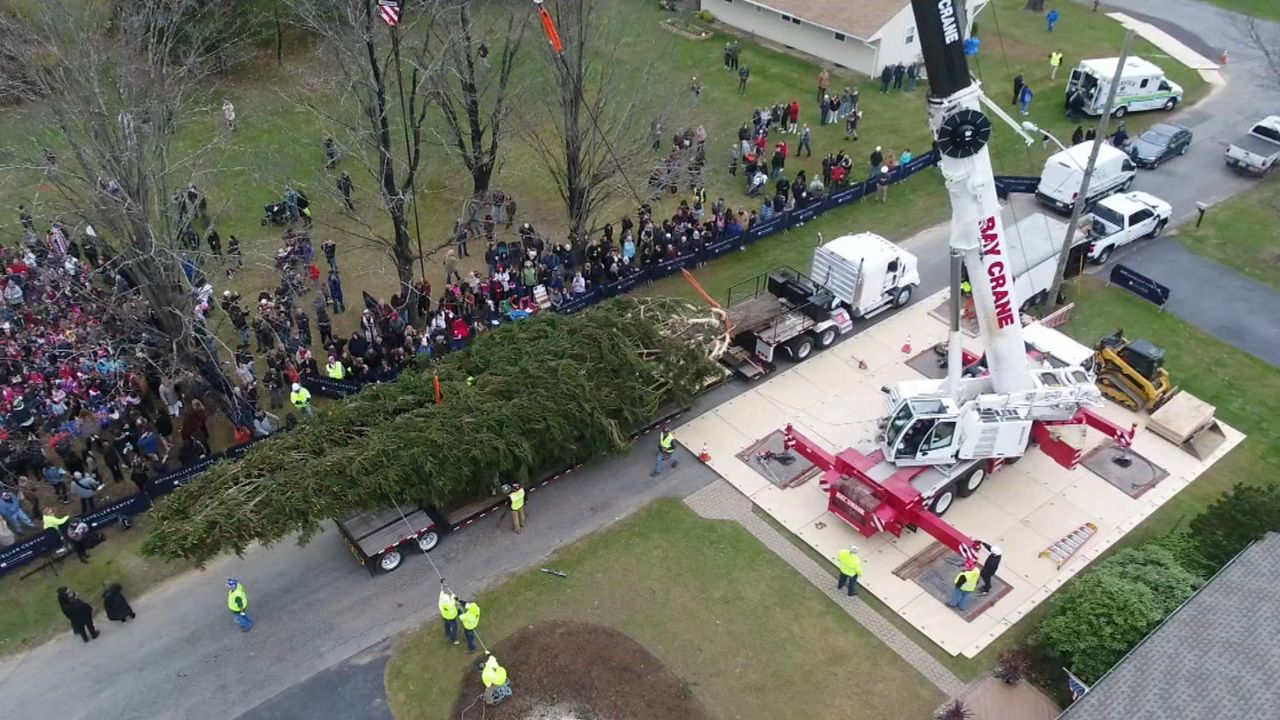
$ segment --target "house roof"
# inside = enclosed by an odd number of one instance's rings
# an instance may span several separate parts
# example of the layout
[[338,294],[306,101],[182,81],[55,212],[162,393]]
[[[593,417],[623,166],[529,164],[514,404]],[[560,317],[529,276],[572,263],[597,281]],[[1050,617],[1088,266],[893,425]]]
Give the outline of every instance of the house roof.
[[1280,584],[1280,534],[1271,533],[1244,551],[1153,632],[1061,716],[1061,720],[1151,720],[1171,718],[1280,718],[1280,688],[1274,680],[1280,673],[1280,610],[1276,603],[1276,592]]
[[910,0],[747,0],[753,3],[847,35],[866,40],[872,39],[891,19],[910,4]]

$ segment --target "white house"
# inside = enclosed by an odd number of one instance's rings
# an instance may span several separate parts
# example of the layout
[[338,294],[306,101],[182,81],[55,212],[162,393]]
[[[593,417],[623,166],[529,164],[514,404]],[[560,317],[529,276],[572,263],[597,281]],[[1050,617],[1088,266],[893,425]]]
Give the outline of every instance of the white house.
[[[877,76],[885,65],[921,61],[910,0],[701,0],[701,7],[726,24],[757,36],[815,56],[832,64],[871,76]],[[966,3],[969,25],[990,0],[971,0]],[[751,65],[748,57],[743,64]]]

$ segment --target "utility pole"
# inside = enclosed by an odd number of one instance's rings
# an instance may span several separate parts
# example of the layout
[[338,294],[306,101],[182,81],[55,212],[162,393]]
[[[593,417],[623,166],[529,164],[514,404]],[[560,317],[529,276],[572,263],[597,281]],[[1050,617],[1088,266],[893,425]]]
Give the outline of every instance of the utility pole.
[[1049,294],[1049,301],[1055,304],[1059,295],[1077,225],[1085,205],[1091,178],[1095,168],[1101,145],[1107,141],[1107,132],[1119,86],[1132,42],[1133,31],[1129,29],[1126,33],[1109,90],[1103,113],[1099,121],[1097,136],[1093,144],[1090,154],[1075,201],[1066,236],[1058,260],[1057,267]]

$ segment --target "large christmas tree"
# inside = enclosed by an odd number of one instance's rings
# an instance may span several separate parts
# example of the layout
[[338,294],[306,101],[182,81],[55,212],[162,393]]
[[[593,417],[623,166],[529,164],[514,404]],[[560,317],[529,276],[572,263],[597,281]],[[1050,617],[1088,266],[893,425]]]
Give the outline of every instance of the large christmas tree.
[[[270,543],[297,533],[306,542],[326,519],[406,501],[445,507],[493,494],[502,482],[521,481],[626,447],[630,431],[647,423],[663,408],[685,403],[717,369],[708,357],[724,329],[693,306],[674,300],[624,299],[572,317],[543,313],[481,335],[469,349],[403,373],[396,382],[369,387],[350,399],[329,406],[296,428],[259,443],[241,460],[220,462],[159,505],[144,552],[203,562],[226,550],[243,552],[251,542]],[[443,400],[437,405],[434,381],[438,373]]]

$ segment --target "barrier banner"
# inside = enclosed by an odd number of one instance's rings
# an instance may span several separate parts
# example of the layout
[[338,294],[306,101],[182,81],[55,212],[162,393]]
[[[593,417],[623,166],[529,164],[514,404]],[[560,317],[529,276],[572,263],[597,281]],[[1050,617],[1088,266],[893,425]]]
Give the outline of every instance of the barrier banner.
[[841,189],[829,196],[825,203],[828,209],[832,209],[861,199],[865,193],[865,185],[862,183],[857,183]]
[[698,252],[691,252],[671,259],[662,261],[653,266],[649,271],[652,279],[663,277],[677,272],[683,268],[692,266],[697,263],[698,257]]
[[795,210],[788,214],[789,220],[788,227],[795,227],[810,222],[827,209],[825,203],[816,203],[800,210]]
[[1167,303],[1170,295],[1170,289],[1166,286],[1121,264],[1117,264],[1110,271],[1109,282],[1118,285],[1158,306],[1162,306]]
[[161,476],[147,486],[148,493],[153,499],[169,494],[195,477],[211,466],[220,458],[216,457],[210,457]]
[[582,296],[565,303],[561,307],[559,312],[563,314],[574,314],[590,307],[598,302],[602,299],[601,292],[599,289],[592,289]]
[[745,233],[744,242],[748,244],[784,229],[786,226],[786,220],[785,215],[778,215],[766,222],[757,222],[752,228]]
[[33,560],[56,550],[62,546],[62,540],[57,531],[50,529],[45,529],[37,535],[28,539],[0,549],[0,577]]
[[920,171],[938,164],[939,158],[939,154],[936,150],[933,150],[920,156],[913,158],[911,162],[904,166],[900,166],[901,173],[898,179],[904,179],[913,175]]
[[320,377],[303,377],[301,383],[310,391],[331,398],[341,399],[357,393],[363,387],[362,383],[344,380],[336,380]]
[[734,250],[739,249],[742,245],[741,237],[737,237],[718,241],[707,245],[702,249],[701,254],[703,262],[713,259]]
[[97,529],[115,522],[122,518],[128,518],[150,509],[152,503],[150,498],[145,494],[141,492],[112,503],[87,515],[79,516],[87,523],[91,529]]
[[1012,193],[1025,194],[1035,194],[1040,182],[1040,177],[1018,176],[995,176],[995,185],[998,196],[1003,199]]
[[602,285],[600,289],[603,294],[608,297],[612,297],[629,291],[639,284],[648,280],[648,278],[645,272],[637,272],[614,282]]

